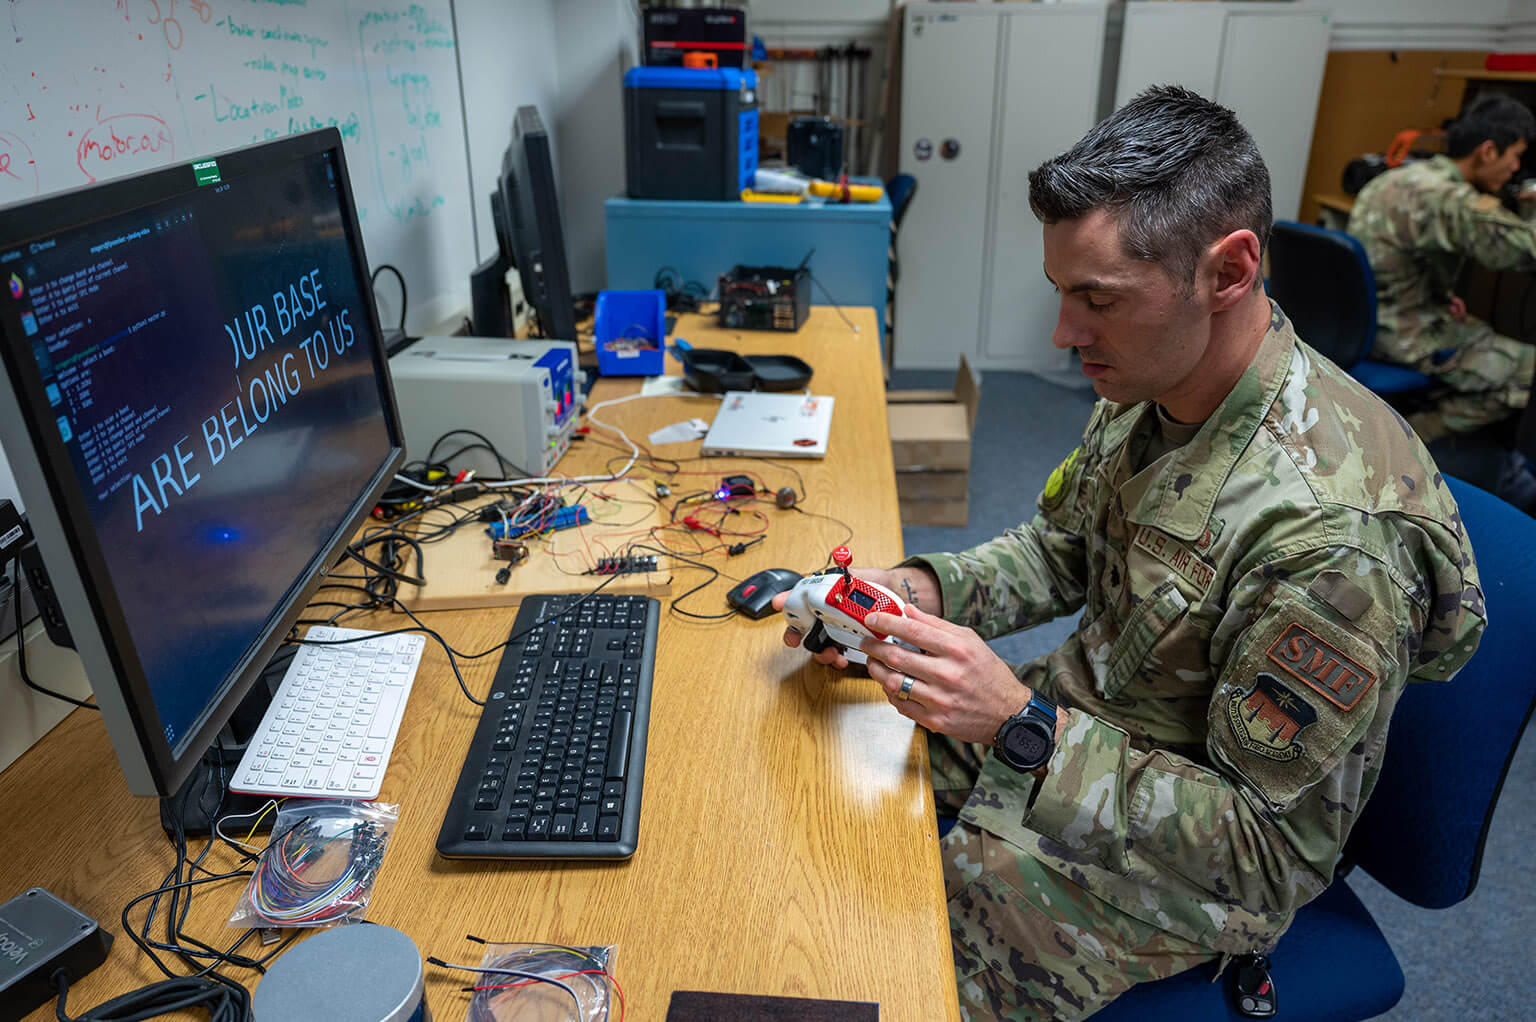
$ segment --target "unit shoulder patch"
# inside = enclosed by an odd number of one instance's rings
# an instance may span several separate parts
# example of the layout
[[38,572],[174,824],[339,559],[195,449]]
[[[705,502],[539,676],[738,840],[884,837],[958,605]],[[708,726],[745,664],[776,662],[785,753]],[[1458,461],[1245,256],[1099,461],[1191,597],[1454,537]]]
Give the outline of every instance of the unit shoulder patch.
[[1285,762],[1299,758],[1306,748],[1298,739],[1302,732],[1317,721],[1317,711],[1276,677],[1266,672],[1257,675],[1251,688],[1235,690],[1228,699],[1227,716],[1235,739],[1242,750],[1276,761]]
[[1345,712],[1351,711],[1377,679],[1375,674],[1297,621],[1292,621],[1267,651],[1267,657],[1290,676],[1308,686]]
[[1041,504],[1047,508],[1053,508],[1061,502],[1068,489],[1068,484],[1075,475],[1083,448],[1079,445],[1050,473],[1041,495]]

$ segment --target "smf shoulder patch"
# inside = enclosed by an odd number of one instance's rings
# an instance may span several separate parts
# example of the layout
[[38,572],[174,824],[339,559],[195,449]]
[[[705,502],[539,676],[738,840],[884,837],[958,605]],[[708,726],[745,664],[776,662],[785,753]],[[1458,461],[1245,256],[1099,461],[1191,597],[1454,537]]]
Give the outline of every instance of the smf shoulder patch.
[[1237,743],[1244,751],[1276,761],[1285,762],[1299,758],[1306,747],[1298,740],[1298,735],[1317,720],[1317,710],[1270,673],[1258,673],[1250,690],[1236,690],[1228,699],[1227,716]]
[[1376,681],[1376,675],[1294,620],[1267,651],[1268,658],[1292,677],[1304,683],[1345,712],[1351,711]]
[[1068,482],[1075,474],[1082,451],[1080,444],[1050,473],[1042,492],[1041,503],[1048,508],[1053,507],[1061,501],[1066,491]]

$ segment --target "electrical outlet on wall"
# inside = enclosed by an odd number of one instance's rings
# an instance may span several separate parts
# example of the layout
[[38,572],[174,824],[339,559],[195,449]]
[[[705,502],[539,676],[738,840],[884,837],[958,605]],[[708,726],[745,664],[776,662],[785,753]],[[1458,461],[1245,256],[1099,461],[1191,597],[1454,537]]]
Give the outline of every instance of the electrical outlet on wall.
[[532,318],[533,310],[525,295],[519,271],[515,268],[508,271],[505,278],[510,294],[510,305],[512,312],[512,325],[516,333],[524,333]]

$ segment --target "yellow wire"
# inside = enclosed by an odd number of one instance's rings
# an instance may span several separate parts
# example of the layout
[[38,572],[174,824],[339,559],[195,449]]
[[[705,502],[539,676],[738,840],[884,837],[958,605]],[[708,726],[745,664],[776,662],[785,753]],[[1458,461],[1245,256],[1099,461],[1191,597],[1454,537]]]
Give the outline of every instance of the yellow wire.
[[270,800],[262,812],[253,823],[252,827],[245,840],[248,843],[254,835],[262,820],[266,814],[275,808],[277,803]]

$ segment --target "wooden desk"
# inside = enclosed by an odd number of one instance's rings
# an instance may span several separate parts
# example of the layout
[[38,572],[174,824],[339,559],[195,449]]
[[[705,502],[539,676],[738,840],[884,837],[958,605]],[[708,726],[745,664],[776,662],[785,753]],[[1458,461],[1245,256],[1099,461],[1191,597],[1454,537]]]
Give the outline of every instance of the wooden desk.
[[1322,226],[1338,230],[1345,230],[1355,200],[1351,195],[1314,193],[1311,198],[1319,207],[1319,220]]
[[[479,711],[460,696],[442,651],[428,648],[380,797],[401,804],[401,815],[367,917],[409,933],[423,954],[478,963],[481,951],[463,937],[617,945],[616,969],[634,1022],[664,1018],[672,990],[693,989],[878,1001],[883,1022],[959,1017],[923,733],[889,706],[872,681],[842,677],[781,645],[782,618],[690,623],[662,611],[638,852],[627,864],[452,862],[436,856],[434,843]],[[148,959],[121,933],[120,912],[130,897],[154,887],[173,861],[154,802],[129,796],[98,715],[79,709],[0,776],[0,901],[40,884],[96,918],[118,937],[106,966],[70,989],[73,1013],[158,977]],[[812,390],[837,398],[831,441],[825,461],[795,463],[805,480],[807,509],[850,521],[857,563],[887,565],[903,556],[873,310],[846,310],[863,332],[854,334],[831,308],[817,307],[798,335],[717,331],[699,317],[684,317],[678,329],[697,346],[730,347],[745,353],[801,353],[816,369]],[[816,569],[846,531],[823,519],[777,511],[765,542],[719,566],[738,578],[771,565]],[[638,400],[609,408],[601,416],[640,440],[660,425],[711,412],[704,398]],[[431,613],[426,619],[460,650],[480,650],[505,639],[512,610]],[[244,881],[204,887],[194,905],[189,931],[220,947],[234,938],[223,926]],[[436,1018],[463,1018],[465,978],[428,966],[427,991]],[[793,474],[759,462],[713,459],[683,467],[723,472],[747,464],[773,481]],[[559,467],[571,473],[601,467],[612,451],[576,448]],[[471,692],[485,692],[494,673],[496,657],[462,665]],[[593,401],[639,390],[638,380],[603,380]],[[344,623],[386,629],[404,619],[381,613]],[[724,609],[724,581],[702,594],[702,610]],[[233,868],[233,854],[221,848],[210,855],[210,868]],[[695,453],[698,445],[663,448],[674,458]],[[52,1004],[30,1017],[52,1019]]]

